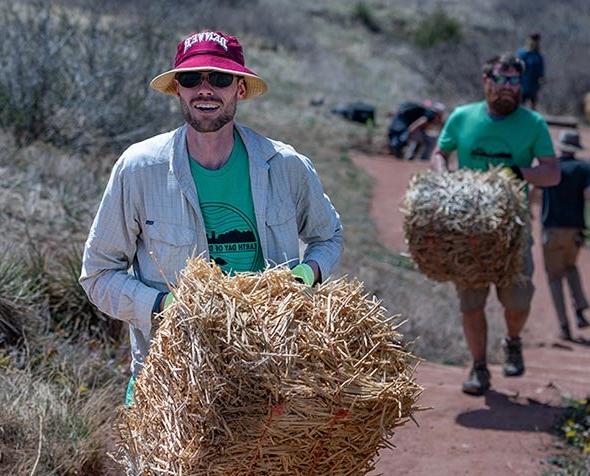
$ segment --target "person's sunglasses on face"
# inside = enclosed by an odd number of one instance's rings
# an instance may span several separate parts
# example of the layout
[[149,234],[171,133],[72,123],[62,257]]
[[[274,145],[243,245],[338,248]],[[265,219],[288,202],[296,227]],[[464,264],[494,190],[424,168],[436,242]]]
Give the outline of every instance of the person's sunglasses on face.
[[510,75],[510,76],[499,74],[493,74],[493,73],[488,76],[494,84],[499,85],[506,85],[508,84],[513,86],[517,86],[521,84],[521,79],[520,75]]
[[180,85],[185,88],[193,88],[199,86],[206,79],[211,86],[217,88],[227,88],[232,84],[235,76],[229,73],[214,71],[209,72],[195,71],[189,71],[185,72],[176,73],[176,78]]

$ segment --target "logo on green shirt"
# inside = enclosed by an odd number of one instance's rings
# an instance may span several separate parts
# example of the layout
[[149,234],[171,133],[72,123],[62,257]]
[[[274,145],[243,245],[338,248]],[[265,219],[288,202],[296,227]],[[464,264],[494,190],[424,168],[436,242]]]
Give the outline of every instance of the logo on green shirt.
[[248,217],[238,208],[227,203],[214,202],[200,205],[203,213],[208,219],[207,235],[210,257],[223,269],[227,271],[227,265],[231,264],[232,271],[256,271],[257,265],[261,257],[256,227]]

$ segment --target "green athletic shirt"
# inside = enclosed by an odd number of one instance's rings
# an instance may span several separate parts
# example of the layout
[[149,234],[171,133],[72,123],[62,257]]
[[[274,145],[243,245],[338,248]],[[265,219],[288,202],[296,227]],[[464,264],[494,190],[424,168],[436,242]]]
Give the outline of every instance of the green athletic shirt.
[[256,223],[250,183],[248,153],[240,136],[234,129],[234,145],[228,161],[218,170],[207,169],[189,156],[190,169],[195,184],[207,235],[210,257],[227,273],[263,270],[265,266]]
[[439,148],[444,152],[457,151],[459,168],[467,168],[479,170],[488,170],[490,166],[514,165],[526,168],[530,167],[533,158],[555,155],[551,139],[546,122],[539,114],[531,110],[521,107],[506,117],[500,118],[493,118],[488,114],[486,101],[468,104],[455,109],[444,126],[438,141]]

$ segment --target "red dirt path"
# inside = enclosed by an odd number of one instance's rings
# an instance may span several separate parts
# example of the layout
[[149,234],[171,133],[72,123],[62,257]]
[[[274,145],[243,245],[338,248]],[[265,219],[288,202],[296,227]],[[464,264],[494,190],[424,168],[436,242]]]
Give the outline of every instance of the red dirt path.
[[[422,363],[417,372],[417,380],[425,388],[419,403],[432,409],[416,415],[420,428],[410,422],[397,431],[392,441],[398,448],[381,452],[377,470],[384,475],[537,475],[543,471],[542,460],[551,453],[552,437],[549,433],[559,411],[561,395],[568,393],[581,398],[590,393],[590,345],[558,341],[556,319],[543,269],[538,218],[538,210],[534,209],[536,219],[534,228],[535,292],[530,318],[523,334],[527,372],[522,378],[503,378],[499,366],[491,366],[493,388],[483,397],[471,397],[461,393],[460,386],[469,369],[429,363]],[[429,166],[424,162],[403,162],[388,156],[353,156],[355,164],[375,178],[371,213],[380,239],[389,248],[396,251],[405,251],[400,207],[409,179],[415,172]],[[584,249],[581,254],[579,264],[586,292],[590,297],[590,250]],[[590,339],[590,330],[574,331],[581,338]],[[586,132],[585,143],[590,145],[590,133]],[[501,315],[489,317],[502,320]]]

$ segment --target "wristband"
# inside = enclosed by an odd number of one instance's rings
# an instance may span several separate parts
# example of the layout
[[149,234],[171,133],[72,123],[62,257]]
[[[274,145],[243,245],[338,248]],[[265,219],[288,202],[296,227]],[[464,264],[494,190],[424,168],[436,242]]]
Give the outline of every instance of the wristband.
[[167,296],[168,293],[164,292],[160,292],[157,296],[154,303],[152,310],[152,314],[156,314],[160,312],[161,303],[163,299]]

